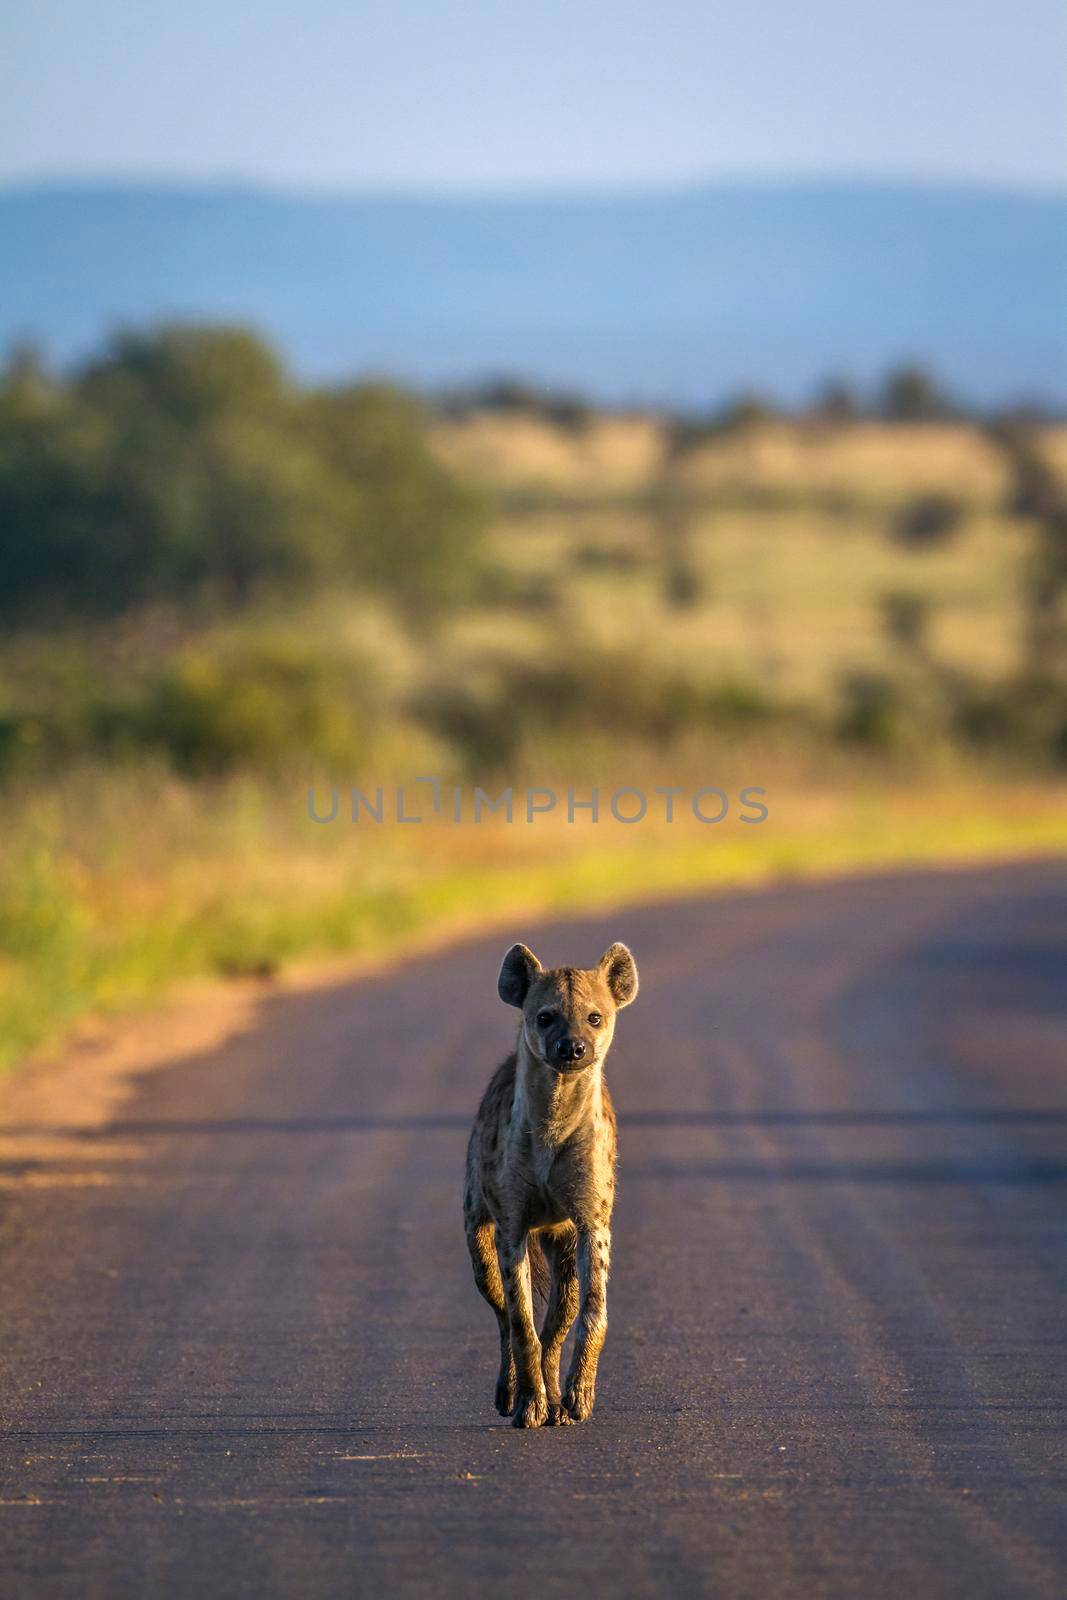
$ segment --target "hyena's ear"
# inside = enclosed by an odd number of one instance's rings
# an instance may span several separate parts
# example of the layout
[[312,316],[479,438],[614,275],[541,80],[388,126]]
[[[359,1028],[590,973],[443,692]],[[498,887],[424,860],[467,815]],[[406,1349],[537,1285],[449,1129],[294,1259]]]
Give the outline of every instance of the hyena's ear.
[[528,947],[520,943],[514,945],[505,956],[498,979],[498,994],[505,1003],[522,1008],[531,985],[542,970],[541,963]]
[[638,991],[638,975],[635,961],[628,947],[619,941],[609,947],[600,960],[599,969],[603,975],[617,1007],[621,1009],[629,1004],[636,998]]

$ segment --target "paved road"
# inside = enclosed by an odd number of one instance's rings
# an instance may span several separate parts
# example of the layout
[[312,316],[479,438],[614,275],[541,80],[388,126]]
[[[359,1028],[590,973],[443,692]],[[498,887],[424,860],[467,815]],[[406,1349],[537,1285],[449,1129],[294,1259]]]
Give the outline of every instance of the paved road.
[[[613,936],[632,943],[642,971],[641,999],[621,1018],[610,1070],[623,1144],[610,1325],[594,1419],[574,1429],[516,1433],[492,1411],[495,1327],[471,1282],[461,1236],[460,1173],[468,1118],[514,1024],[494,996],[502,938],[472,942],[392,977],[269,1000],[258,1031],[152,1076],[80,1157],[41,1158],[37,1185],[2,1194],[0,1594],[38,1597],[566,1595],[765,1597],[1061,1597],[1067,1590],[1067,872],[1049,866],[782,889],[759,896],[650,908],[572,925],[513,929],[549,960],[592,960]],[[89,1163],[95,1186],[64,1187],[63,1177]]]

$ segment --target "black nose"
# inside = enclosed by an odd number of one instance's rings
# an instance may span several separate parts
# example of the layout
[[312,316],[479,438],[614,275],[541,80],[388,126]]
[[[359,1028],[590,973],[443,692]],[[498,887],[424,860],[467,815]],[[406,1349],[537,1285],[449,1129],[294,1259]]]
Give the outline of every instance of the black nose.
[[557,1045],[557,1054],[561,1061],[570,1062],[576,1061],[582,1058],[586,1051],[586,1044],[580,1039],[562,1038]]

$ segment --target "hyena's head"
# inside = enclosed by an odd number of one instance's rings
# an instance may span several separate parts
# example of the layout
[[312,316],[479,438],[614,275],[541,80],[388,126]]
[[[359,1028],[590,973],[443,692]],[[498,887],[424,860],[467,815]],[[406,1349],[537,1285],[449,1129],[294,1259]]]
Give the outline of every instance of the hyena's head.
[[603,1060],[612,1041],[617,1011],[632,1002],[638,993],[638,977],[633,955],[623,943],[610,945],[595,968],[589,969],[566,967],[545,970],[535,955],[523,944],[515,944],[505,956],[497,985],[502,1000],[523,1010],[522,1037],[533,1056],[558,1072],[580,1072]]

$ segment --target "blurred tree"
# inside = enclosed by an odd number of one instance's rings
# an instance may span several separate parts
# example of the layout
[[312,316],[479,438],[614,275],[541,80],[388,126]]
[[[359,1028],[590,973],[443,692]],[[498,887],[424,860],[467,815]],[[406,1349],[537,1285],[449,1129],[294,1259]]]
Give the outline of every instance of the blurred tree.
[[105,528],[108,430],[68,389],[50,381],[41,365],[20,352],[11,360],[0,381],[0,603],[10,610],[60,591],[92,594],[95,580],[94,555]]
[[755,428],[774,419],[778,413],[770,398],[754,392],[743,392],[732,399],[723,408],[719,417],[719,426],[726,431],[744,431]]
[[1011,514],[1034,521],[1036,533],[1035,546],[1025,569],[1023,596],[1025,614],[1024,669],[1034,682],[1052,680],[1062,688],[1067,675],[1067,489],[1044,453],[1039,428],[1020,418],[992,428],[991,435],[1007,456],[1011,474],[1006,510]]
[[330,547],[337,539],[325,516],[323,475],[296,425],[299,401],[272,352],[251,332],[226,328],[168,327],[146,333],[123,333],[83,374],[77,387],[80,402],[101,418],[110,435],[109,488],[112,501],[106,545],[98,553],[112,575],[120,603],[156,592],[166,597],[213,590],[225,602],[242,602],[257,585],[322,576],[330,567]]
[[577,435],[587,432],[591,426],[594,418],[593,406],[581,395],[563,392],[549,396],[544,402],[542,409],[545,416],[553,425],[564,431]]
[[833,424],[844,424],[858,420],[863,415],[863,406],[855,390],[844,380],[830,378],[822,385],[816,395],[810,412],[815,420]]
[[565,431],[580,434],[590,426],[595,414],[593,404],[581,394],[570,391],[541,388],[520,379],[508,376],[493,376],[476,388],[446,395],[442,404],[447,415],[460,416],[478,410],[523,413],[540,418]]
[[953,403],[940,389],[932,375],[919,365],[907,364],[892,371],[885,380],[879,410],[888,420],[900,422],[927,422],[947,419],[957,415],[957,409]]
[[686,481],[685,470],[688,460],[709,438],[708,430],[697,422],[676,418],[665,428],[662,462],[650,499],[652,529],[662,565],[662,591],[666,603],[674,609],[683,610],[697,606],[703,597],[705,586],[693,553],[694,511],[692,488]]
[[453,477],[425,446],[423,409],[413,398],[388,384],[371,384],[315,394],[305,404],[304,425],[330,472],[332,522],[343,531],[343,555],[349,577],[386,590],[412,620],[424,620],[452,604],[470,589],[478,570],[485,510],[477,497]]
[[21,394],[25,400],[35,396],[42,398],[54,387],[42,349],[31,341],[16,341],[9,351],[0,380],[0,384],[5,392]]
[[10,613],[57,603],[76,610],[116,611],[145,600],[214,596],[225,604],[242,603],[259,587],[345,580],[374,584],[408,611],[424,614],[447,601],[468,577],[481,524],[479,506],[428,452],[419,407],[386,387],[306,394],[292,385],[273,353],[254,334],[238,329],[175,326],[121,335],[71,383],[56,384],[23,357],[9,363],[0,386],[0,602]]
[[277,357],[255,334],[245,329],[178,324],[146,331],[120,330],[101,357],[84,367],[79,386],[83,396],[127,423],[132,408],[147,408],[157,419],[169,421],[175,427],[193,428],[205,425],[229,410],[278,419],[289,396],[287,381]]
[[532,385],[520,379],[505,375],[491,377],[472,393],[474,402],[478,409],[537,413],[541,405],[541,395]]

